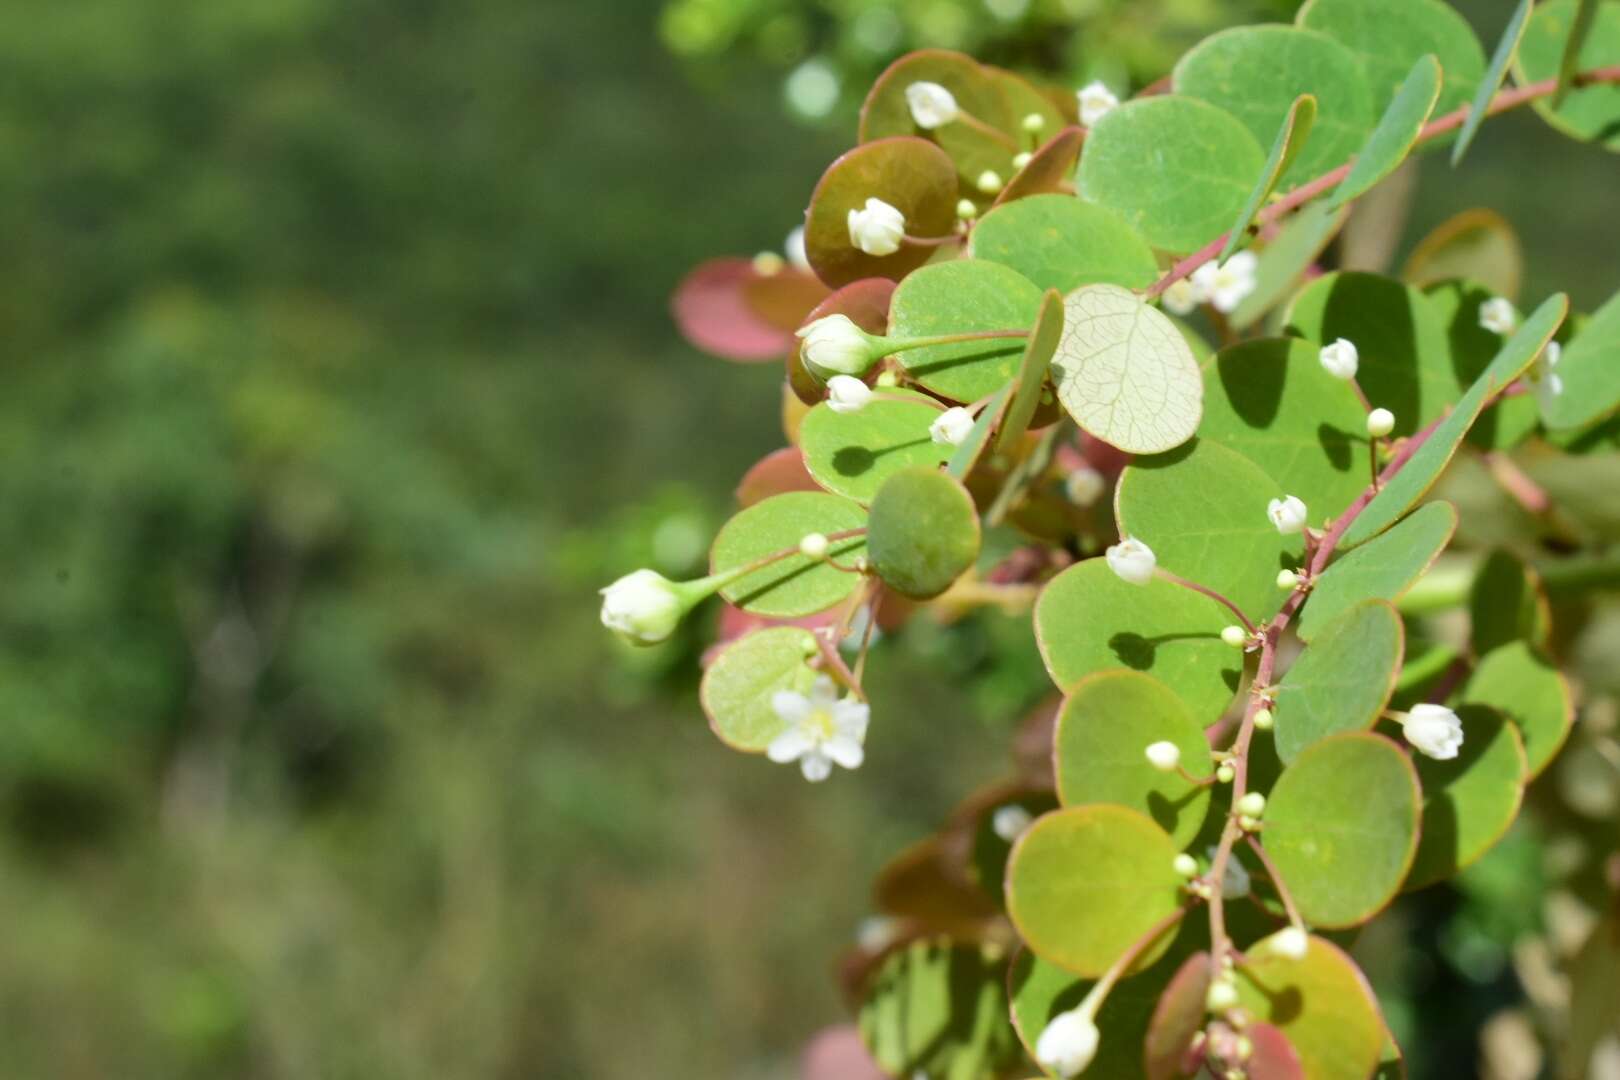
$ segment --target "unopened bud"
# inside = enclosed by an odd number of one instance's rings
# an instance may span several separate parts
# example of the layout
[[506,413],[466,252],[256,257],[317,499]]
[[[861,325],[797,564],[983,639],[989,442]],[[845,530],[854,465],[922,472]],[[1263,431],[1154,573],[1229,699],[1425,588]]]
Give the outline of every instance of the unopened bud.
[[1044,117],[1038,113],[1029,113],[1022,120],[1022,127],[1025,132],[1033,134],[1039,132],[1044,129],[1046,122]]
[[1253,719],[1253,725],[1257,730],[1267,731],[1272,729],[1274,725],[1274,716],[1270,708],[1262,707],[1255,712]]
[[1292,591],[1299,585],[1300,578],[1297,572],[1293,570],[1285,569],[1280,571],[1276,579],[1277,586],[1281,589]]
[[1012,164],[1015,169],[1021,170],[1029,164],[1033,157],[1033,153],[1025,151],[1020,153],[1013,158]]
[[1257,818],[1263,814],[1266,806],[1266,799],[1264,795],[1258,792],[1248,792],[1238,801],[1237,808],[1240,813]]
[[1235,777],[1235,769],[1229,764],[1222,764],[1217,769],[1216,776],[1218,781],[1222,783],[1231,783]]
[[971,220],[977,217],[978,213],[978,207],[971,199],[963,198],[959,200],[956,209],[956,213],[958,218],[965,221]]
[[1180,761],[1181,751],[1177,745],[1169,741],[1159,741],[1146,746],[1144,753],[1146,758],[1153,768],[1163,772],[1170,772],[1176,769]]
[[1189,880],[1196,876],[1198,872],[1198,864],[1196,859],[1188,853],[1182,852],[1173,859],[1173,868],[1178,875]]
[[1212,1013],[1223,1013],[1235,1007],[1240,1002],[1236,986],[1231,978],[1223,976],[1211,982],[1206,994],[1206,1010]]
[[1375,438],[1381,438],[1389,435],[1393,430],[1395,422],[1394,414],[1390,410],[1383,408],[1376,408],[1368,413],[1366,421],[1366,429],[1369,436]]
[[1221,632],[1221,638],[1224,643],[1235,648],[1242,648],[1247,644],[1249,636],[1247,631],[1241,626],[1235,625],[1228,625]]
[[824,559],[828,553],[830,545],[827,535],[817,532],[812,532],[804,536],[800,541],[799,548],[800,553],[806,557],[815,560]]
[[986,169],[980,174],[976,181],[976,187],[985,194],[992,195],[999,193],[1005,184],[999,173]]

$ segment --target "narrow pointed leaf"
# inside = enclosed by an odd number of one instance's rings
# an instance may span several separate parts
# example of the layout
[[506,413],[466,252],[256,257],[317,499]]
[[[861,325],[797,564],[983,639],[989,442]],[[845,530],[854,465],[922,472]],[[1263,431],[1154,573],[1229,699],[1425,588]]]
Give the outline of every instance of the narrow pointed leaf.
[[1330,207],[1343,205],[1365,193],[1389,175],[1406,159],[1434,108],[1441,90],[1442,74],[1438,60],[1431,54],[1418,60],[1357,156],[1349,174],[1335,189],[1329,200]]
[[1229,233],[1227,240],[1218,258],[1222,264],[1248,240],[1247,233],[1257,213],[1295,159],[1308,138],[1317,113],[1316,97],[1302,93],[1289,109],[1273,141],[1270,151],[1254,188]]
[[1486,109],[1499,88],[1516,53],[1535,0],[1520,0],[1497,46],[1484,77],[1480,82],[1466,119],[1453,146],[1450,162],[1453,167],[1459,164],[1486,116]]
[[1337,558],[1318,578],[1312,588],[1298,621],[1297,632],[1303,640],[1312,641],[1338,616],[1363,600],[1375,598],[1395,602],[1420,578],[1449,543],[1458,523],[1457,511],[1447,502],[1426,504],[1379,537]]
[[1056,289],[1048,289],[1035,324],[1031,331],[1013,390],[996,435],[995,448],[1004,451],[1016,445],[1026,432],[1040,402],[1051,360],[1061,338],[1063,329],[1064,309],[1062,297]]
[[1277,752],[1284,764],[1294,762],[1308,747],[1327,736],[1346,731],[1371,730],[1393,692],[1404,649],[1404,629],[1400,618],[1389,601],[1367,598],[1324,625],[1277,686],[1275,742]]

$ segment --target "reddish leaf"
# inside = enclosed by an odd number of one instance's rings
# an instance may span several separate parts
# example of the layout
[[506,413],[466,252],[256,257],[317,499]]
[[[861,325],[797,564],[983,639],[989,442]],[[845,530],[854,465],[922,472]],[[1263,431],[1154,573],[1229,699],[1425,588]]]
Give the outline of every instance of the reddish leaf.
[[773,495],[794,491],[814,491],[819,489],[804,464],[802,452],[796,447],[784,447],[765,456],[747,471],[736,489],[736,498],[740,508],[745,508]]
[[1072,176],[1086,135],[1081,127],[1067,127],[1038,149],[1028,163],[1008,183],[995,200],[995,206],[1034,194],[1067,192],[1072,190]]
[[676,289],[671,301],[672,314],[682,335],[697,348],[731,361],[754,362],[773,359],[784,354],[794,341],[791,331],[772,325],[760,317],[749,304],[745,293],[749,283],[760,277],[749,259],[721,258],[704,262],[690,272]]
[[828,297],[829,289],[809,271],[788,267],[772,274],[756,274],[743,284],[742,290],[745,303],[754,316],[766,325],[790,335],[807,321],[808,313]]
[[1201,951],[1189,957],[1172,977],[1159,998],[1148,1027],[1144,1044],[1144,1071],[1148,1080],[1167,1080],[1186,1075],[1183,1066],[1188,1049],[1203,1026],[1206,996],[1211,979],[1211,959],[1209,953]]
[[834,288],[868,277],[898,279],[931,259],[938,249],[932,245],[904,243],[895,253],[880,257],[866,254],[851,243],[848,224],[849,211],[864,207],[868,198],[876,197],[893,206],[905,216],[907,235],[930,238],[951,235],[956,221],[957,171],[950,158],[934,143],[913,136],[897,136],[863,144],[839,157],[829,166],[814,191],[807,214],[805,241],[808,258],[819,277]]
[[1252,1023],[1243,1031],[1253,1045],[1253,1051],[1245,1067],[1250,1080],[1304,1080],[1305,1074],[1299,1056],[1284,1033],[1274,1026],[1263,1023]]
[[801,1059],[801,1080],[886,1080],[885,1075],[872,1060],[854,1025],[839,1025],[826,1028],[816,1034],[806,1046]]

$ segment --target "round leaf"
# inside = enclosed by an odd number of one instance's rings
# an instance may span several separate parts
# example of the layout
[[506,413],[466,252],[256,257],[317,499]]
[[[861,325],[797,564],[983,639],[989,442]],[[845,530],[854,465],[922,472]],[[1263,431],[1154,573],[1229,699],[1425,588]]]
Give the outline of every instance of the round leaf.
[[[1417,845],[1420,794],[1416,773],[1407,756],[1392,742],[1376,734],[1356,732],[1332,735],[1311,745],[1284,771],[1269,794],[1262,837],[1265,848],[1308,923],[1326,927],[1349,927],[1371,919],[1395,894],[1410,868]],[[1296,1045],[1307,1059],[1306,1047],[1295,1037]]]
[[1502,836],[1517,815],[1522,800],[1526,771],[1525,750],[1516,728],[1493,709],[1475,705],[1458,709],[1465,737],[1456,759],[1436,760],[1418,754],[1414,759],[1423,793],[1421,840],[1404,888],[1412,890],[1446,879],[1477,860]]
[[[1178,255],[1192,252],[1222,233],[1238,216],[1266,159],[1259,141],[1235,116],[1209,103],[1177,94],[1135,99],[1108,112],[1089,133],[1077,176],[1081,197],[1114,210],[1152,245]],[[1261,137],[1270,140],[1281,118],[1281,112]]]
[[938,248],[930,245],[904,244],[894,253],[882,257],[869,255],[852,245],[848,223],[849,211],[864,207],[868,198],[877,197],[903,213],[908,236],[933,237],[948,235],[956,223],[957,181],[954,165],[944,152],[927,140],[905,136],[865,143],[837,158],[823,175],[812,196],[807,214],[805,240],[807,257],[819,277],[834,289],[863,278],[880,277],[898,280],[933,257]]
[[1236,972],[1240,1003],[1254,1016],[1281,1030],[1297,1052],[1307,1080],[1367,1080],[1378,1064],[1387,1035],[1375,999],[1362,974],[1336,945],[1313,935],[1304,958],[1295,961],[1266,949],[1253,949]]
[[[851,501],[819,492],[791,492],[771,497],[738,513],[718,532],[711,550],[711,571],[716,573],[744,566],[778,552],[796,548],[806,534],[816,532],[829,535],[865,527],[867,513]],[[794,553],[742,576],[721,590],[723,598],[751,613],[778,618],[794,618],[823,610],[848,596],[859,582],[860,576]],[[866,538],[858,536],[832,542],[830,558],[846,563],[865,550]]]
[[771,706],[772,695],[781,690],[807,690],[817,674],[806,662],[820,652],[811,632],[798,627],[771,627],[748,633],[723,649],[705,671],[700,687],[700,699],[713,731],[726,745],[745,752],[760,753],[783,731],[784,723]]
[[945,591],[977,559],[980,543],[980,527],[972,498],[958,481],[932,468],[910,468],[891,475],[877,491],[871,506],[867,547],[872,567],[885,584],[911,599],[929,599]]
[[775,359],[787,352],[795,342],[791,332],[772,324],[757,313],[747,300],[746,286],[758,277],[752,261],[739,258],[722,258],[707,261],[694,268],[681,282],[671,299],[671,309],[681,334],[697,348],[727,360],[746,362]]
[[[1620,87],[1610,83],[1570,89],[1556,109],[1544,98],[1533,105],[1554,127],[1582,140],[1600,140],[1607,149],[1620,150]],[[1564,49],[1573,26],[1578,0],[1554,0],[1545,4],[1537,4],[1522,39],[1514,67],[1516,77],[1522,84],[1557,77]],[[1596,12],[1577,58],[1576,71],[1620,64],[1620,5],[1611,1],[1596,4]]]
[[775,495],[793,491],[818,491],[816,483],[806,468],[803,455],[798,447],[784,447],[767,455],[750,468],[739,483],[735,493],[739,508],[746,508]]
[[1110,283],[1138,290],[1154,283],[1159,273],[1152,250],[1142,238],[1112,211],[1067,195],[1045,193],[998,206],[983,217],[974,228],[970,244],[971,256],[1007,265],[1043,289],[1054,288],[1066,293],[1084,284]]
[[1284,763],[1293,763],[1307,747],[1330,735],[1341,732],[1368,730],[1374,725],[1393,692],[1403,653],[1405,628],[1390,602],[1376,598],[1359,602],[1324,625],[1277,686],[1276,751]]
[[1159,578],[1141,587],[1120,580],[1102,558],[1083,561],[1058,575],[1043,589],[1035,608],[1036,641],[1056,686],[1067,690],[1092,673],[1122,667],[1150,673],[1179,695],[1196,721],[1207,725],[1217,720],[1237,692],[1241,670],[1241,655],[1221,641],[1219,634],[1231,617],[1216,601]]
[[1206,995],[1212,978],[1211,956],[1206,952],[1199,952],[1188,958],[1170,980],[1154,1009],[1145,1038],[1144,1074],[1148,1080],[1173,1080],[1184,1075],[1183,1064],[1188,1050],[1204,1024]]
[[1564,676],[1526,642],[1512,642],[1484,655],[1461,694],[1462,701],[1488,706],[1505,716],[1517,727],[1524,743],[1527,773],[1532,778],[1542,772],[1552,761],[1565,742],[1573,726],[1574,710],[1570,688]]
[[1172,75],[1175,91],[1220,107],[1241,121],[1261,146],[1270,144],[1300,94],[1316,96],[1319,113],[1309,141],[1282,175],[1281,185],[1286,190],[1343,164],[1362,144],[1373,127],[1376,113],[1357,57],[1328,35],[1285,25],[1262,25],[1229,29],[1207,37],[1179,60]]
[[[1420,287],[1459,278],[1468,278],[1479,282],[1493,294],[1516,300],[1523,275],[1523,257],[1521,244],[1510,223],[1494,210],[1478,208],[1464,211],[1443,222],[1421,240],[1403,267],[1402,278]],[[1473,321],[1477,327],[1477,310]]]
[[[1466,388],[1485,370],[1501,348],[1502,338],[1479,324],[1480,305],[1500,294],[1476,282],[1454,280],[1426,286],[1423,291],[1446,327],[1451,349],[1453,367],[1460,386]],[[1499,399],[1482,413],[1468,433],[1468,442],[1483,449],[1507,449],[1523,441],[1539,423],[1539,409],[1534,395],[1519,395]]]
[[1550,608],[1545,589],[1536,570],[1508,551],[1498,550],[1488,555],[1476,573],[1469,597],[1470,642],[1474,655],[1483,656],[1505,645],[1523,640],[1538,646],[1546,646],[1550,630]]
[[[1042,958],[1080,975],[1094,977],[1101,974],[1130,946],[1179,906],[1182,881],[1171,865],[1178,850],[1164,831],[1141,813],[1120,806],[1096,805],[1057,810],[1038,819],[1015,845],[1007,872],[1007,910],[1020,935]],[[1145,949],[1134,968],[1141,971],[1165,952],[1173,935],[1165,934],[1160,942]]]
[[1201,830],[1208,813],[1211,787],[1192,784],[1177,773],[1160,772],[1147,761],[1143,750],[1151,743],[1168,740],[1180,749],[1182,767],[1195,777],[1206,777],[1214,770],[1204,730],[1173,690],[1152,676],[1128,670],[1115,670],[1088,676],[1072,688],[1060,712],[1054,742],[1054,762],[1059,799],[1066,806],[1111,803],[1142,811],[1168,832],[1176,847],[1186,847]]
[[[890,136],[919,136],[936,142],[953,162],[953,169],[971,182],[987,169],[1006,177],[1012,175],[1012,159],[1024,148],[1014,134],[1022,115],[1014,116],[1011,103],[990,71],[965,54],[943,50],[920,50],[901,57],[876,79],[862,109],[858,138],[864,143]],[[933,82],[944,86],[955,98],[959,108],[980,123],[960,119],[928,132],[916,127],[906,96],[906,89],[914,82]]]
[[938,940],[918,941],[892,954],[870,977],[863,988],[857,1021],[862,1040],[879,1066],[890,1076],[912,1076],[918,1072],[951,1080],[967,1080],[1008,1071],[1022,1058],[1010,1020],[1005,987],[1006,958],[997,948]]
[[[906,277],[895,291],[890,312],[891,335],[898,337],[917,337],[996,330],[1028,330],[1037,321],[1043,291],[1016,271],[997,263],[981,260],[955,260],[927,266]],[[911,376],[929,390],[957,402],[976,402],[1008,384],[1018,369],[1025,347],[1024,338],[1013,338],[980,340],[902,350],[898,356]]]
[[1297,625],[1297,634],[1306,641],[1314,640],[1331,622],[1362,600],[1374,598],[1393,602],[1406,592],[1430,567],[1451,538],[1457,524],[1457,512],[1448,502],[1429,503],[1374,540],[1335,559],[1314,583]]
[[1050,367],[1060,403],[1085,431],[1130,453],[1157,453],[1183,444],[1196,432],[1202,412],[1202,383],[1197,362],[1185,338],[1170,319],[1118,285],[1099,284],[1082,287],[1065,297],[1063,334]]
[[940,416],[940,411],[919,394],[914,401],[883,399],[873,401],[857,412],[837,413],[824,403],[812,408],[801,423],[799,441],[809,473],[826,490],[864,504],[870,503],[880,486],[895,473],[914,466],[936,467],[949,459],[953,448],[932,441],[928,427]]
[[1486,68],[1484,50],[1465,19],[1444,0],[1309,0],[1296,15],[1296,24],[1326,33],[1347,47],[1363,64],[1374,113],[1382,112],[1416,62],[1426,54],[1436,55],[1446,76],[1437,109],[1441,114],[1469,102]]

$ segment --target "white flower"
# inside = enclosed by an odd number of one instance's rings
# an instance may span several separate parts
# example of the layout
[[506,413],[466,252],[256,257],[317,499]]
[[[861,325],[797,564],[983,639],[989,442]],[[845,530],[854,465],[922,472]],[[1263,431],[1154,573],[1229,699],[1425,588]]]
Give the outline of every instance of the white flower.
[[1156,566],[1156,557],[1151,549],[1142,542],[1127,536],[1118,543],[1107,547],[1105,557],[1108,565],[1118,577],[1131,584],[1145,585],[1152,579]]
[[1530,374],[1531,382],[1539,401],[1544,408],[1564,390],[1561,376],[1554,371],[1561,358],[1561,345],[1556,342],[1549,342],[1533,364]]
[[843,414],[858,412],[873,400],[875,396],[874,392],[860,379],[850,375],[839,374],[829,378],[827,384],[828,391],[827,404],[832,411]]
[[1161,302],[1164,309],[1175,315],[1184,316],[1191,314],[1206,299],[1191,279],[1182,278],[1170,285],[1161,295]]
[[1387,436],[1392,432],[1395,422],[1395,417],[1390,410],[1383,408],[1375,408],[1368,413],[1366,421],[1366,429],[1369,436],[1373,438],[1379,438]]
[[1088,128],[1093,126],[1106,114],[1119,105],[1119,100],[1102,81],[1094,81],[1076,92],[1081,123]]
[[1100,1034],[1090,1013],[1082,1007],[1061,1013],[1049,1022],[1038,1038],[1035,1049],[1035,1058],[1040,1065],[1066,1078],[1078,1075],[1087,1068],[1095,1056],[1100,1040]]
[[673,633],[684,612],[683,601],[673,584],[652,569],[640,569],[622,577],[599,591],[602,595],[601,620],[603,625],[633,644],[650,645],[664,641]]
[[992,828],[997,836],[1008,843],[1014,842],[1029,826],[1033,820],[1028,810],[1016,804],[1009,804],[996,809],[992,819]]
[[784,249],[788,262],[798,269],[803,270],[810,270],[810,264],[808,259],[805,241],[805,227],[801,225],[791,230],[784,241]]
[[1413,706],[1402,721],[1405,739],[1424,755],[1439,760],[1455,759],[1464,740],[1463,729],[1459,718],[1453,710],[1442,705],[1425,703]]
[[1166,740],[1154,742],[1146,747],[1144,753],[1146,758],[1152,767],[1163,772],[1170,772],[1175,770],[1179,764],[1181,755],[1180,749],[1175,743]]
[[1241,626],[1233,624],[1223,628],[1220,636],[1224,643],[1234,648],[1241,648],[1247,645],[1249,638],[1248,632]]
[[958,104],[951,91],[936,82],[920,81],[912,83],[906,88],[905,95],[913,120],[918,127],[927,130],[933,130],[955,121],[958,115]]
[[864,373],[871,365],[876,356],[867,334],[845,315],[835,314],[818,319],[797,331],[797,336],[803,340],[802,355],[807,365],[824,379],[835,374],[856,375]]
[[851,244],[865,253],[877,257],[889,256],[899,250],[905,233],[906,221],[902,211],[877,197],[868,197],[863,209],[850,209],[847,220]]
[[1320,350],[1319,359],[1322,366],[1333,377],[1345,380],[1353,379],[1356,375],[1359,364],[1359,352],[1354,343],[1344,338],[1340,338]]
[[1205,263],[1192,273],[1191,283],[1202,299],[1223,314],[1230,314],[1256,287],[1257,256],[1252,251],[1239,251],[1219,267],[1213,262]]
[[1303,960],[1309,950],[1309,937],[1301,927],[1291,925],[1275,933],[1268,938],[1257,944],[1256,948],[1262,948],[1282,957],[1293,960]]
[[1292,495],[1286,495],[1281,499],[1273,499],[1268,502],[1267,515],[1280,534],[1286,535],[1298,533],[1305,527],[1307,519],[1307,507],[1303,501]]
[[858,769],[864,759],[863,744],[869,720],[869,706],[850,697],[838,700],[833,680],[823,674],[817,678],[808,695],[789,690],[778,691],[771,696],[771,707],[786,727],[767,747],[766,755],[773,762],[786,763],[798,760],[804,778],[813,782],[825,781],[835,763],[847,769]]
[[1095,504],[1105,491],[1106,482],[1101,473],[1088,465],[1083,464],[1065,477],[1065,492],[1069,500],[1074,504],[1081,507],[1088,507]]
[[1502,297],[1495,297],[1480,304],[1478,316],[1480,327],[1502,336],[1512,335],[1518,324],[1518,316],[1511,302]]
[[946,410],[930,425],[929,432],[933,443],[950,446],[958,446],[967,438],[974,425],[974,419],[968,408],[957,406]]

